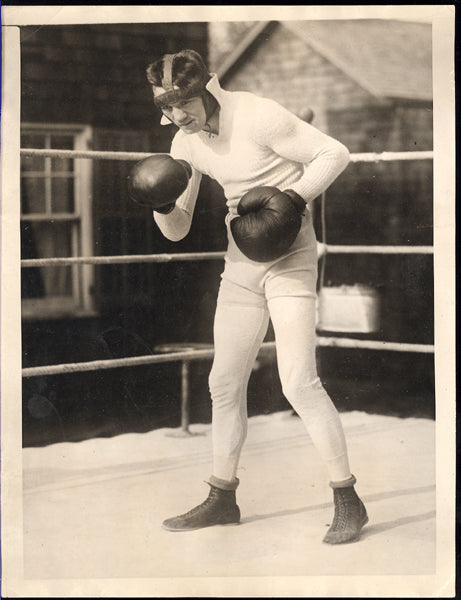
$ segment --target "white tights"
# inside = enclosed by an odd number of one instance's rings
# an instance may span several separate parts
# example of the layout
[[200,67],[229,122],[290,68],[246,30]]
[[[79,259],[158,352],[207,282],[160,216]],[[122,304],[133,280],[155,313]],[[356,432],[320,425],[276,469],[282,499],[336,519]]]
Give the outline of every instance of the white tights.
[[318,378],[315,357],[315,296],[278,296],[266,300],[259,297],[257,303],[242,288],[241,299],[236,296],[235,287],[229,295],[229,289],[222,285],[219,296],[214,326],[215,357],[209,380],[210,390],[213,404],[212,417],[213,449],[213,475],[222,480],[231,481],[235,478],[241,451],[247,434],[247,385],[255,360],[271,319],[275,334],[278,367],[283,393],[301,418],[317,450],[324,461],[331,481],[347,480],[351,475],[342,425],[337,411]]

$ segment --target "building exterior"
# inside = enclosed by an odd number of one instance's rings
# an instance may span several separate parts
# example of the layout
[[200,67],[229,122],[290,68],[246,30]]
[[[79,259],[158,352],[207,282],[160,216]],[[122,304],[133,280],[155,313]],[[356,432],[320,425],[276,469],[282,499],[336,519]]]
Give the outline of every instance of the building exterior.
[[[388,119],[383,119],[379,112],[374,116],[370,109],[392,108],[398,113],[403,108],[432,108],[431,28],[428,24],[396,21],[368,20],[285,21],[259,22],[248,28],[243,36],[225,56],[211,53],[212,69],[216,70],[226,89],[245,89],[276,100],[301,117],[307,106],[314,111],[316,126],[341,136],[348,135],[345,141],[352,152],[381,150],[381,144],[404,146],[410,142],[403,135],[399,141],[395,131],[390,136]],[[422,146],[431,146],[431,118],[421,119],[421,123],[411,126],[412,133],[418,136],[404,149],[412,149],[415,141]],[[214,39],[223,37],[220,29],[230,24],[213,23],[210,29],[210,49],[215,46]],[[359,116],[363,126],[364,115],[380,133],[380,139],[370,136],[371,124],[357,128],[356,121]],[[349,118],[349,126],[345,118],[337,121],[344,110]],[[387,139],[383,125],[387,125]]]
[[[131,24],[21,27],[21,146],[32,148],[157,152],[168,151],[174,127],[161,127],[144,71],[148,64],[164,53],[191,46],[207,57],[207,28],[205,23]],[[200,289],[209,272],[220,268],[215,264],[191,265],[178,263],[28,268],[22,269],[23,367],[148,354],[160,343],[194,339],[193,320],[197,302],[210,314],[213,294]],[[125,183],[132,161],[43,158],[22,157],[21,188],[21,241],[22,259],[68,256],[104,256],[200,250],[206,238],[197,227],[183,243],[171,244],[156,230],[151,212],[129,200]],[[131,427],[149,428],[178,420],[178,389],[170,387],[178,364],[156,369],[130,369],[23,379],[24,443],[42,443],[54,437],[118,433]],[[207,234],[210,249],[223,241]],[[206,223],[208,211],[206,194],[201,205]],[[170,422],[165,414],[170,399],[172,404]],[[165,372],[170,386],[163,384]]]
[[[309,109],[314,112],[314,125],[343,141],[352,152],[428,149],[432,147],[430,27],[421,24],[375,21],[263,22],[232,28],[240,36],[217,54],[214,35],[216,24],[194,23],[21,27],[21,96],[22,147],[64,149],[151,152],[167,152],[175,128],[161,127],[145,77],[145,66],[160,55],[190,46],[207,58],[226,89],[243,89],[276,99],[304,119]],[[222,265],[217,260],[194,263],[101,265],[22,269],[23,365],[31,366],[149,354],[160,344],[179,342],[212,342],[212,321]],[[41,157],[22,158],[21,225],[22,258],[95,255],[99,256],[221,250],[225,249],[224,200],[220,186],[204,177],[190,234],[180,243],[167,242],[153,225],[151,211],[132,203],[126,192],[126,177],[133,162]],[[179,424],[180,383],[177,362],[166,365],[25,379],[23,389],[24,444],[37,444]],[[326,209],[328,243],[431,243],[432,209],[432,176],[430,163],[351,165],[328,192]],[[363,283],[377,289],[381,298],[381,328],[373,337],[430,343],[432,339],[432,264],[426,257],[328,257],[325,272],[326,285]],[[339,386],[340,407],[364,408],[360,394],[350,403],[342,387],[347,377],[394,377],[407,368],[398,355],[391,368],[378,366],[373,353],[324,351],[336,376],[330,386]],[[250,387],[250,414],[285,407],[273,365],[256,372]],[[208,362],[194,364],[191,377],[192,419],[206,420],[210,415],[207,381]],[[417,357],[412,370],[426,392],[431,386],[431,364]],[[321,231],[319,212],[316,206],[316,225]]]
[[[353,153],[370,152],[432,150],[432,83],[431,26],[427,24],[384,20],[327,20],[323,21],[257,22],[226,57],[220,57],[220,64],[214,65],[226,89],[245,89],[276,100],[301,117],[311,110],[314,114],[314,125],[342,141]],[[364,236],[363,219],[356,220],[358,225],[346,228],[337,225],[346,212],[357,209],[344,202],[345,193],[360,202],[359,196],[385,199],[390,212],[384,230],[382,215],[376,210],[377,224],[372,218],[367,231],[370,239],[376,241],[377,234],[384,243],[401,243],[405,239],[414,244],[430,243],[432,219],[432,178],[430,162],[413,161],[404,164],[366,165],[350,166],[340,180],[342,201],[335,202],[337,191],[333,187],[327,209],[332,212],[329,224],[336,243],[350,243]],[[213,48],[213,35],[218,36],[220,24],[213,24],[209,46]],[[405,202],[394,194],[397,188],[406,190]]]
[[[315,126],[342,141],[352,153],[432,150],[432,44],[430,24],[376,19],[372,20],[270,21],[251,23],[242,31],[242,24],[214,23],[210,28],[210,59],[225,88],[232,90],[244,89],[274,99],[302,118],[313,112]],[[325,200],[326,242],[333,244],[432,245],[432,161],[416,161],[351,164],[327,192]],[[361,284],[376,292],[379,302],[379,329],[369,335],[376,339],[433,344],[433,268],[431,255],[384,256],[374,255],[329,255],[326,261],[324,283],[330,287]],[[354,396],[355,391],[345,392],[345,380],[360,381],[365,392],[363,406],[369,401],[368,389],[377,392],[375,378],[384,379],[391,390],[396,381],[404,381],[410,369],[414,380],[421,382],[420,397],[433,393],[433,356],[397,354],[385,357],[375,352],[319,349],[321,370],[337,393],[332,392],[340,401],[347,395]],[[322,235],[320,202],[315,202],[314,215],[319,240]],[[214,38],[224,40],[225,54],[215,50]]]
[[[172,133],[171,128],[160,127],[145,76],[146,65],[166,51],[179,49],[185,42],[207,55],[206,25],[193,23],[181,25],[99,25],[33,28],[24,27],[21,31],[22,73],[22,146],[144,152],[168,151]],[[153,228],[146,218],[146,213],[127,198],[125,180],[131,162],[47,159],[23,158],[22,189],[23,256],[104,255],[142,253],[153,251]],[[23,314],[25,318],[88,315],[109,307],[124,304],[128,295],[135,301],[152,292],[151,271],[143,265],[96,271],[89,266],[81,270],[73,267],[37,272],[25,271],[23,281]]]

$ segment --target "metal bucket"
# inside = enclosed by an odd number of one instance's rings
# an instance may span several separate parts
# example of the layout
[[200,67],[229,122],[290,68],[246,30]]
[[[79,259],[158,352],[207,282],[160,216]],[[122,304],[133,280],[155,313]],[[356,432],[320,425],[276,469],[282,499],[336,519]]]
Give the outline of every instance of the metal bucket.
[[325,287],[319,292],[317,308],[317,329],[325,331],[367,333],[376,332],[379,328],[379,297],[375,289],[367,286],[357,284],[352,286],[344,285],[337,287]]

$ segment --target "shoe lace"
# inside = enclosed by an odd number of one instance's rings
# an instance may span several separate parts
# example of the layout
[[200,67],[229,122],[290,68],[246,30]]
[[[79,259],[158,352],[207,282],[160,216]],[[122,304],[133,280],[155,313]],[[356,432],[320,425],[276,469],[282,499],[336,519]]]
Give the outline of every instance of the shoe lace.
[[182,515],[181,514],[181,518],[186,518],[194,515],[212,502],[213,498],[212,494],[210,492],[210,495],[200,504],[194,507],[190,510]]
[[331,526],[331,530],[336,531],[341,531],[345,530],[352,520],[358,517],[360,508],[359,505],[359,500],[355,498],[355,495],[349,495],[346,497],[338,491],[335,501],[335,511],[333,521]]

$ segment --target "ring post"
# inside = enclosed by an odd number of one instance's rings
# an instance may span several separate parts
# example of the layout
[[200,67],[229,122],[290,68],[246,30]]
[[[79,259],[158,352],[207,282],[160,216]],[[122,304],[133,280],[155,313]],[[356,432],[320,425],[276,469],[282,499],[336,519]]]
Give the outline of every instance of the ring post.
[[190,433],[189,429],[190,419],[190,407],[189,400],[190,402],[189,383],[189,360],[183,360],[181,366],[181,431],[185,434]]
[[[181,360],[181,424],[179,428],[166,434],[169,437],[188,437],[200,435],[205,435],[205,433],[199,433],[190,431],[190,361],[187,357]],[[209,344],[179,343],[174,344],[167,344],[156,346],[155,351],[164,353],[206,349],[212,349],[213,346]]]

